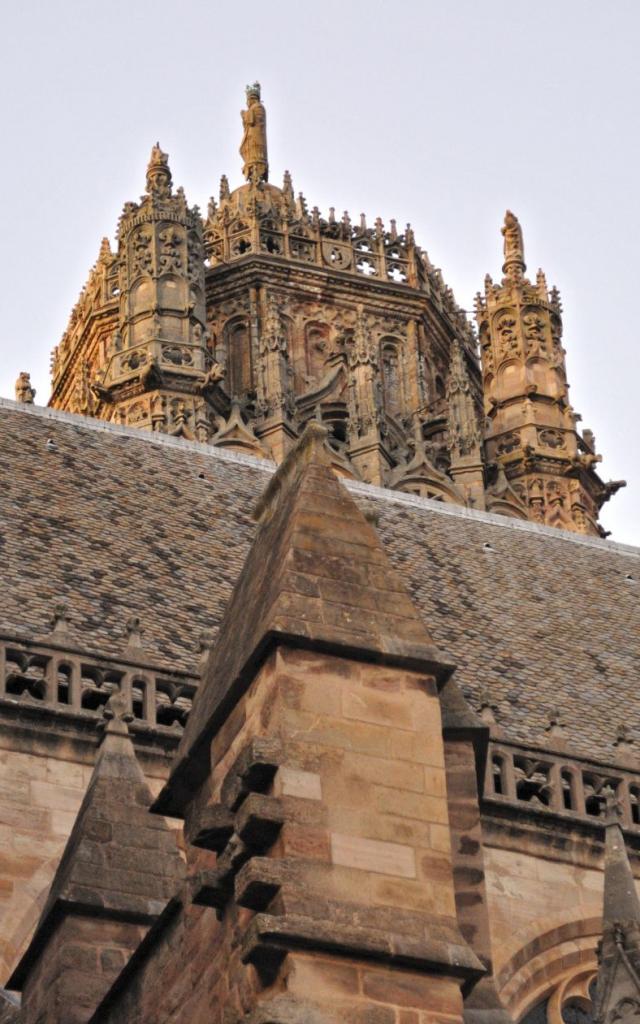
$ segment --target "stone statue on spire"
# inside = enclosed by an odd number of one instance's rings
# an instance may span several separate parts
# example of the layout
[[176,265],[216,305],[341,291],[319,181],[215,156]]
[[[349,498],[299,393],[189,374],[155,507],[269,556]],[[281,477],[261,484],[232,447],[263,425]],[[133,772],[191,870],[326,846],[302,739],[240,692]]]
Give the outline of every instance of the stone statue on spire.
[[169,198],[171,194],[172,178],[168,162],[168,155],[162,151],[158,141],[152,149],[149,163],[147,169],[146,179],[147,193],[161,199]]
[[515,280],[521,280],[526,267],[524,260],[524,247],[522,229],[517,217],[508,209],[505,215],[504,225],[501,230],[504,240],[504,258],[503,273]]
[[268,166],[266,124],[266,112],[260,98],[260,84],[256,82],[246,88],[247,108],[241,112],[244,131],[240,149],[240,154],[243,160],[243,174],[246,179],[256,184],[268,180]]

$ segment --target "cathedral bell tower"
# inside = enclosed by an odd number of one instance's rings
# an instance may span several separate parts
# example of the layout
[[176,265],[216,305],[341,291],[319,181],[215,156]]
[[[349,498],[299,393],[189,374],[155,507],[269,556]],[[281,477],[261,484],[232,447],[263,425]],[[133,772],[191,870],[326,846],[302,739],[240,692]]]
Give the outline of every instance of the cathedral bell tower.
[[[119,224],[115,253],[106,238],[52,360],[52,407],[230,449],[281,463],[311,420],[325,427],[332,467],[344,476],[450,503],[589,534],[601,534],[597,511],[621,483],[604,484],[597,474],[593,433],[576,431],[577,417],[568,401],[559,293],[548,290],[541,271],[534,285],[526,278],[522,234],[517,218],[509,211],[504,223],[504,277],[498,286],[487,277],[485,295],[476,301],[482,363],[473,326],[410,228],[329,210],[326,218],[295,189],[287,170],[280,187],[271,181],[267,141],[267,115],[258,82],[247,87],[240,146],[243,180],[233,189],[223,174],[218,198],[209,200],[206,219],[188,205],[181,187],[174,191],[167,155],[156,144],[147,168],[146,192],[138,203],[126,202]],[[29,402],[28,378],[19,378],[18,397]]]
[[621,486],[622,482],[603,483],[594,469],[600,460],[591,431],[577,431],[578,416],[569,401],[562,333],[562,311],[558,290],[548,291],[544,273],[538,270],[535,285],[526,277],[522,229],[516,216],[507,210],[502,231],[504,238],[504,276],[498,286],[486,275],[484,296],[477,295],[476,312],[480,338],[485,409],[485,458],[494,475],[493,494],[517,515],[519,506],[528,519],[576,532],[595,535],[603,533],[597,521],[600,507]]

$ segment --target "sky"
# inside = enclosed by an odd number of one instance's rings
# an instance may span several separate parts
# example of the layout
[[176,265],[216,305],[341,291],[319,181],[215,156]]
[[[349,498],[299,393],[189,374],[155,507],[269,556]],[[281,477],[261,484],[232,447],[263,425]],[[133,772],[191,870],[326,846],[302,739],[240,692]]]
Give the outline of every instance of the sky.
[[17,372],[30,371],[40,405],[49,399],[49,352],[57,344],[104,235],[113,239],[123,203],[141,196],[150,148],[157,139],[169,154],[174,179],[203,210],[225,172],[233,187],[241,183],[240,117],[245,85],[259,79],[268,114],[270,178],[278,184],[286,167],[311,206],[399,221],[412,224],[417,238],[467,311],[487,272],[499,279],[502,251],[500,228],[506,207],[516,212],[523,227],[529,273],[541,266],[562,294],[571,402],[596,435],[603,479],[627,479],[628,485],[603,508],[602,523],[616,541],[640,545],[640,437],[637,430],[639,360],[635,300],[640,260],[639,118],[640,78],[640,3],[636,0],[537,0],[536,4],[497,0],[271,0],[234,3],[204,0],[23,0],[2,6],[0,41],[1,148],[0,171],[0,268],[4,297],[0,330],[0,396],[13,397]]

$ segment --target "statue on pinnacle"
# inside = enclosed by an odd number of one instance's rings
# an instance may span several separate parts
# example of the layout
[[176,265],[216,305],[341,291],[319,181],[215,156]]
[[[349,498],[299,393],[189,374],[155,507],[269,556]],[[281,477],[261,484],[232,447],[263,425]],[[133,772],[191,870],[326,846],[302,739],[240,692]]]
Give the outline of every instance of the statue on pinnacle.
[[260,84],[256,82],[246,88],[247,108],[241,112],[244,130],[240,151],[243,161],[243,175],[249,181],[255,184],[268,181],[268,167],[266,125],[266,112],[260,98]]

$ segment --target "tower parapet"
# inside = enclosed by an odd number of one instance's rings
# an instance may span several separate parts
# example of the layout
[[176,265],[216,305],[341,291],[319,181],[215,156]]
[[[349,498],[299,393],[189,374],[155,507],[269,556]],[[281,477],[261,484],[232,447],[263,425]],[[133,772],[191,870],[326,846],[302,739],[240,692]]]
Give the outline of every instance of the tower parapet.
[[618,489],[622,482],[603,483],[594,467],[602,459],[595,451],[591,431],[579,432],[576,425],[581,418],[570,405],[562,335],[562,311],[558,289],[548,291],[544,273],[539,270],[534,284],[525,275],[523,234],[516,215],[507,210],[502,231],[504,238],[504,277],[499,285],[486,276],[484,296],[477,296],[476,310],[480,339],[486,420],[485,454],[488,467],[493,467],[494,486],[489,486],[488,508],[495,502],[501,511],[573,531],[596,535],[603,532],[597,523],[600,506]]

